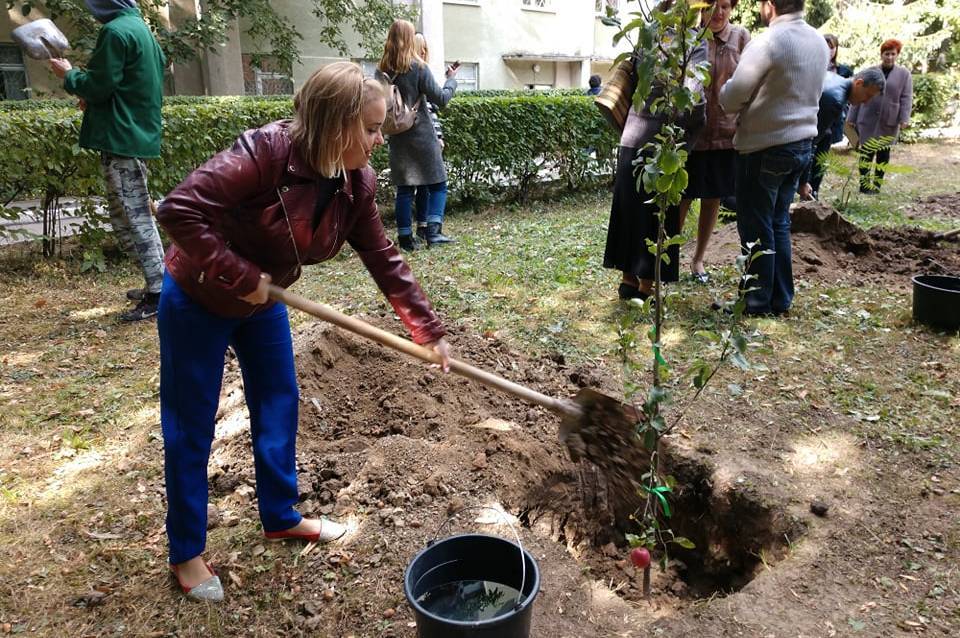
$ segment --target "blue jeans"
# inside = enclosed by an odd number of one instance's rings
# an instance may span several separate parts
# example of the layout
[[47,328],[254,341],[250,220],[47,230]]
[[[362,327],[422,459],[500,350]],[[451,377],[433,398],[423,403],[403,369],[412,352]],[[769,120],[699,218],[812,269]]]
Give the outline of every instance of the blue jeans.
[[427,224],[427,213],[429,202],[429,196],[430,192],[428,186],[424,185],[415,187],[415,216],[418,226]]
[[298,500],[295,458],[295,443],[298,419],[298,393],[286,306],[278,303],[249,317],[229,319],[210,313],[184,293],[169,274],[165,274],[159,303],[160,379],[161,424],[163,432],[167,505],[166,525],[169,542],[169,561],[175,565],[200,555],[205,548],[208,492],[207,470],[221,388],[225,351],[230,344],[236,353],[242,373],[245,398],[249,411],[260,519],[265,531],[282,531],[297,525],[302,517],[293,509]]
[[747,314],[781,313],[789,309],[794,295],[789,208],[796,194],[799,179],[810,163],[812,154],[811,140],[803,140],[737,156],[737,227],[744,254],[748,252],[746,243],[759,242],[753,249],[774,250],[774,254],[760,256],[753,261],[750,271],[755,277],[747,287],[758,288],[747,293]]
[[[426,186],[427,194],[425,207],[421,209],[419,196],[417,218],[427,223],[443,223],[447,191],[446,181]],[[395,204],[395,210],[398,236],[411,235],[413,231],[412,226],[413,204],[417,188],[423,189],[423,186],[398,186]],[[425,217],[421,211],[425,209]]]

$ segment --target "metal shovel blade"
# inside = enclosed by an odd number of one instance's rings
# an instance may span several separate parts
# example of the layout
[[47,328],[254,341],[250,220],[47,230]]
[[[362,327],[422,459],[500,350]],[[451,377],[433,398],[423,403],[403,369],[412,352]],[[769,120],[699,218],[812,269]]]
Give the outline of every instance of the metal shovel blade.
[[574,462],[584,457],[602,468],[617,469],[632,473],[631,468],[640,467],[633,464],[646,453],[636,431],[636,426],[642,419],[636,408],[590,388],[582,388],[572,400],[580,409],[578,414],[563,415],[559,429],[559,440],[566,445]]
[[636,427],[646,417],[634,407],[590,388],[579,390],[571,402],[580,408],[580,415],[571,414],[562,417],[559,432],[560,441],[566,446],[573,461],[584,459],[595,465],[605,479],[609,493],[609,502],[618,524],[626,525],[641,503],[640,492],[641,477],[649,463],[651,450],[646,449]]

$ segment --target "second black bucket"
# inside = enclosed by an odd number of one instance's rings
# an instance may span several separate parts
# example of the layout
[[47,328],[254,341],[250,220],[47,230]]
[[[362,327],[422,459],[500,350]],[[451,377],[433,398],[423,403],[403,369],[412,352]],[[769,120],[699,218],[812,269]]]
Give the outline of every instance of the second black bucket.
[[960,277],[936,275],[920,275],[912,278],[913,286],[913,317],[916,321],[930,325],[934,327],[952,332],[960,329]]
[[[404,577],[404,592],[414,612],[419,638],[528,638],[531,626],[532,605],[540,587],[539,567],[531,555],[516,544],[503,538],[481,534],[463,534],[434,542],[414,557],[407,568]],[[470,620],[459,620],[436,613],[423,603],[432,592],[458,583],[470,583],[470,587],[487,587],[486,600],[492,600],[491,613],[481,614],[485,618]],[[496,585],[502,586],[503,591],[497,590]],[[484,592],[478,597],[484,600]]]

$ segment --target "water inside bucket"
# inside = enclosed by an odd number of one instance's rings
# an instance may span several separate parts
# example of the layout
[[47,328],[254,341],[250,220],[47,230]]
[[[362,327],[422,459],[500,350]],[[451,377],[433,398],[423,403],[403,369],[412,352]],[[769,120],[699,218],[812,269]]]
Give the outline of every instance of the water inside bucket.
[[475,621],[492,619],[509,613],[515,608],[520,592],[516,589],[500,583],[482,580],[461,580],[444,584],[431,589],[417,599],[418,603],[431,613],[444,619],[458,621]]

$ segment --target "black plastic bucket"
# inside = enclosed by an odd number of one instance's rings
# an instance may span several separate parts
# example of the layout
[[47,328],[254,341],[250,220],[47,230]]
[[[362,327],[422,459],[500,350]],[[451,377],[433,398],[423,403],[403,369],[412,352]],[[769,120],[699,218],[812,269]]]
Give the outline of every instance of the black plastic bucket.
[[960,329],[960,277],[936,275],[919,275],[912,278],[913,286],[913,317],[916,321],[949,331],[955,331]]
[[[419,638],[527,638],[530,634],[532,606],[540,587],[540,576],[538,566],[532,556],[517,544],[499,537],[481,534],[466,534],[451,537],[432,543],[413,558],[404,574],[404,592],[414,612]],[[424,595],[438,587],[460,581],[487,581],[504,585],[520,592],[518,596],[501,602],[510,608],[503,614],[485,620],[459,621],[434,614],[418,602]]]

